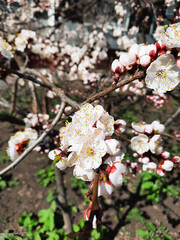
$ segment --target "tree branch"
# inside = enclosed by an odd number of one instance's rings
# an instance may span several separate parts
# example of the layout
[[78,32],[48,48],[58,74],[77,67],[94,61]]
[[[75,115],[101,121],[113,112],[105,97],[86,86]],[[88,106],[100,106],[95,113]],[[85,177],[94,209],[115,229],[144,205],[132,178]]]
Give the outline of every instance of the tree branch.
[[[26,79],[33,82],[54,92],[58,96],[62,99],[62,101],[67,103],[76,108],[78,108],[78,103],[69,98],[64,94],[63,90],[54,86],[48,81],[46,79],[43,75],[36,73],[36,75],[43,81],[40,81],[33,77],[26,74],[23,74],[18,71],[11,69],[7,67],[3,66],[2,69],[5,69],[8,73],[12,73],[20,77],[21,78]],[[25,71],[34,72],[34,70],[30,69],[29,69]]]
[[163,124],[166,126],[168,126],[180,113],[180,106],[175,113],[167,119],[167,121]]
[[70,209],[67,203],[67,200],[65,190],[64,181],[62,173],[55,165],[54,171],[55,169],[56,181],[58,191],[59,199],[58,198],[60,205],[59,203],[61,209],[64,221],[64,230],[68,233],[72,232],[72,224],[71,220]]

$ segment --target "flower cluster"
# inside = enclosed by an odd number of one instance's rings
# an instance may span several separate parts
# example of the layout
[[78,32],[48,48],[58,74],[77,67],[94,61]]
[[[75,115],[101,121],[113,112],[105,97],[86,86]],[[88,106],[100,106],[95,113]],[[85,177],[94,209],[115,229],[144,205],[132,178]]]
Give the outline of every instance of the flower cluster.
[[121,53],[119,59],[115,59],[112,63],[111,68],[111,72],[115,73],[114,78],[118,80],[119,76],[126,73],[134,68],[138,65],[143,68],[147,68],[145,81],[148,88],[154,89],[160,93],[163,93],[167,91],[171,91],[173,89],[179,84],[180,78],[180,73],[179,69],[176,65],[176,60],[173,54],[170,54],[172,49],[175,49],[176,53],[175,56],[177,56],[179,50],[180,44],[180,25],[179,23],[171,25],[167,29],[162,31],[161,37],[161,41],[157,42],[155,45],[153,44],[146,45],[142,44],[136,44],[132,45],[127,53]]
[[47,126],[49,118],[49,115],[47,114],[40,114],[42,113],[37,114],[29,113],[25,119],[24,117],[24,122],[26,123],[26,127],[36,128],[37,127],[42,126],[42,127],[44,130]]
[[[156,120],[151,123],[152,124],[147,124],[144,122],[132,123],[133,131],[137,136],[133,137],[131,140],[131,149],[135,152],[135,156],[138,157],[138,162],[142,163],[143,164],[142,169],[144,171],[148,170],[147,171],[151,172],[156,171],[160,176],[164,176],[166,170],[167,171],[171,171],[174,166],[174,164],[178,164],[180,161],[180,157],[172,157],[170,160],[170,153],[166,151],[163,149],[161,133],[164,131],[165,127],[162,123],[161,125],[160,122]],[[155,158],[157,161],[156,163],[154,160]]]
[[168,102],[169,98],[169,97],[162,93],[159,93],[153,92],[153,95],[146,95],[146,97],[150,103],[152,103],[157,109],[162,108],[165,103]]
[[125,85],[122,87],[116,90],[118,91],[115,92],[127,92],[131,93],[136,96],[142,96],[146,95],[147,89],[145,88],[145,84],[141,81],[140,81],[138,79],[134,80],[134,81],[130,83]]
[[[38,133],[39,135],[45,129],[46,129],[50,122],[49,121],[49,115],[47,114],[43,114],[39,113],[37,114],[29,113],[25,119],[24,117],[24,121],[26,124],[26,128],[30,128],[35,129]],[[58,131],[54,130],[51,130],[38,146],[34,149],[37,151],[41,153],[48,153],[49,151],[59,145],[59,138]]]
[[[110,185],[109,179],[113,185],[121,185],[123,180],[123,175],[126,171],[126,168],[121,162],[124,156],[124,150],[123,146],[121,142],[111,138],[111,137],[114,132],[114,119],[104,110],[102,106],[98,105],[94,107],[90,104],[85,104],[81,109],[74,114],[72,118],[72,122],[68,123],[61,136],[61,147],[53,150],[49,152],[49,158],[55,161],[57,167],[61,170],[65,169],[67,167],[75,166],[73,171],[74,176],[81,179],[85,181],[92,181],[94,177],[94,170],[99,169],[100,173],[100,179],[101,183],[100,186],[99,195],[105,194],[103,190],[104,185]],[[119,131],[123,131],[125,124],[122,120],[121,122],[116,122],[116,127]],[[117,174],[119,177],[113,177]]]
[[12,161],[13,161],[19,157],[24,151],[25,149],[34,143],[38,136],[36,130],[34,130],[31,128],[26,128],[24,129],[26,130],[17,132],[14,136],[12,136],[8,142],[7,154],[9,155]]
[[[72,110],[72,107],[71,106],[67,106],[66,108],[65,106],[64,113],[67,115],[69,115]],[[60,105],[58,104],[56,104],[55,109],[54,107],[51,111],[56,114],[58,113],[60,109]]]
[[22,28],[21,33],[18,34],[15,40],[15,46],[16,50],[23,52],[27,46],[30,40],[31,41],[36,41],[37,39],[36,34],[35,32],[30,30],[23,29]]

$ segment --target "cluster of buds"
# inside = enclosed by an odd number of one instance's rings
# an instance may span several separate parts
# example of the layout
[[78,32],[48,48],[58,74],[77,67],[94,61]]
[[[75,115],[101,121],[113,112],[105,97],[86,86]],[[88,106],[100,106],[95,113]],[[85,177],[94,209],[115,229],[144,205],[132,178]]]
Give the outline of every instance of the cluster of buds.
[[145,44],[136,44],[132,45],[127,53],[121,53],[119,59],[115,59],[112,63],[111,70],[114,74],[114,79],[117,81],[121,75],[133,70],[137,69],[137,65],[143,68],[147,69],[145,81],[147,85],[147,87],[155,90],[161,93],[168,91],[170,91],[176,87],[179,83],[180,77],[180,72],[178,67],[176,66],[178,57],[177,59],[180,45],[180,23],[175,24],[171,25],[166,30],[166,26],[162,31],[161,40],[155,44],[143,45]]
[[129,171],[132,175],[133,176],[135,176],[137,174],[142,172],[142,171],[137,162],[131,162],[130,160],[126,160],[126,164]]
[[22,28],[21,33],[18,34],[15,40],[15,46],[16,50],[23,52],[27,46],[29,42],[32,42],[37,40],[36,34],[35,32],[30,30],[23,29]]
[[58,133],[54,130],[51,130],[48,134],[43,140],[35,149],[35,150],[41,154],[45,153],[49,153],[50,150],[58,146],[59,142],[59,135],[56,134]]
[[37,129],[41,128],[43,129],[47,128],[49,117],[49,115],[47,114],[43,114],[39,113],[37,114],[29,113],[25,119],[24,117],[24,121],[26,125],[26,127],[29,127]]
[[[49,121],[49,115],[47,114],[43,114],[39,113],[37,114],[29,113],[25,119],[24,117],[24,121],[26,125],[26,127],[34,129],[40,134],[41,134],[43,130],[47,128],[50,122]],[[50,152],[49,151],[59,145],[59,136],[57,131],[53,130],[51,130],[48,134],[43,140],[35,149],[37,151],[41,153],[41,154],[46,153]]]
[[124,176],[127,170],[125,166],[121,162],[123,159],[125,152],[124,148],[121,142],[111,137],[115,129],[117,133],[122,133],[125,129],[126,123],[122,120],[117,120],[115,123],[112,116],[111,116],[104,110],[102,106],[98,105],[94,107],[90,104],[85,104],[81,109],[74,114],[72,118],[72,122],[66,124],[66,128],[61,131],[61,147],[53,150],[49,152],[49,158],[54,161],[57,167],[62,170],[69,166],[69,167],[74,166],[74,170],[73,172],[74,176],[85,181],[92,181],[90,185],[93,185],[94,173],[98,171],[100,176],[99,179],[99,184],[98,195],[112,194],[112,185],[116,186],[120,186],[124,180]]
[[[154,121],[150,124],[146,124],[145,122],[133,123],[132,122],[133,131],[137,136],[133,137],[131,140],[131,148],[135,153],[135,157],[138,157],[138,162],[142,163],[143,164],[142,169],[144,171],[154,172],[155,171],[161,176],[165,176],[165,171],[171,171],[174,166],[174,164],[179,164],[180,160],[180,157],[176,156],[170,159],[170,153],[164,150],[163,148],[161,135],[160,134],[164,131],[165,127],[162,123],[161,125],[159,121]],[[153,160],[156,159],[156,162]]]
[[128,92],[127,91],[134,94],[135,95],[141,96],[145,95],[147,90],[146,90],[144,82],[140,81],[137,79],[135,80],[129,84],[127,84],[120,88],[120,91],[124,92]]
[[169,98],[169,97],[162,93],[161,94],[159,93],[154,92],[154,94],[152,95],[146,95],[146,97],[150,103],[152,103],[157,109],[162,108],[165,103],[168,102]]
[[[72,107],[71,106],[67,106],[68,107],[65,107],[64,112],[67,116],[68,115],[71,113],[72,109]],[[51,110],[51,111],[56,114],[59,112],[61,106],[58,104],[55,106],[56,107]]]
[[175,132],[171,135],[176,138],[180,138],[180,133]]

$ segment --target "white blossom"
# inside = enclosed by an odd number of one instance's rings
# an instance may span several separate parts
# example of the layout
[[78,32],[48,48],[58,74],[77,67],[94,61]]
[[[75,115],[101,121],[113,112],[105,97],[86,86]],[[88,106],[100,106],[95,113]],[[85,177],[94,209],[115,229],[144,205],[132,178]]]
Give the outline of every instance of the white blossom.
[[162,133],[164,131],[165,127],[163,124],[160,124],[159,120],[156,120],[152,122],[151,125],[152,126],[155,133]]
[[179,83],[180,79],[180,73],[179,69],[176,65],[176,62],[174,56],[171,54],[165,54],[163,55],[158,57],[155,61],[151,63],[147,70],[147,75],[145,79],[145,80],[147,87],[155,90],[159,93],[165,93],[166,91],[170,91],[174,89]]
[[162,143],[162,139],[161,136],[156,134],[156,135],[153,136],[149,142],[149,147],[150,151],[154,154],[157,154],[158,155],[162,153],[163,149]]
[[74,167],[73,174],[75,177],[85,181],[92,181],[94,177],[94,170],[92,169],[86,169],[86,170],[81,167],[78,165],[77,165]]
[[180,46],[180,21],[179,23],[173,24],[171,24],[168,28],[164,28],[161,36],[161,40],[164,45],[169,48],[176,48],[174,47],[179,48]]
[[157,167],[157,164],[153,162],[149,162],[148,164],[143,164],[142,169],[143,171],[147,171],[151,173],[152,172],[156,171]]
[[144,132],[146,127],[146,123],[141,121],[136,123],[135,122],[131,122],[133,123],[131,124],[133,129],[137,132],[142,133]]
[[148,137],[144,134],[140,134],[137,136],[132,138],[131,141],[131,149],[139,154],[142,154],[148,151],[149,150]]
[[127,169],[125,165],[119,162],[115,162],[113,165],[109,174],[109,179],[111,183],[115,186],[121,186],[124,180],[125,174],[127,173]]
[[0,51],[3,56],[7,58],[12,58],[13,57],[12,50],[12,46],[0,37]]
[[111,155],[118,155],[120,152],[121,142],[115,139],[108,139],[105,141],[107,148],[107,153]]
[[16,134],[10,138],[10,140],[8,142],[8,146],[7,153],[10,157],[12,161],[13,161],[19,157],[23,152],[26,148],[34,143],[38,136],[36,130],[30,128],[26,128],[22,133],[22,131],[16,132]]
[[98,187],[98,196],[104,196],[111,195],[113,191],[113,188],[110,182],[106,181],[107,182],[101,181],[100,180]]

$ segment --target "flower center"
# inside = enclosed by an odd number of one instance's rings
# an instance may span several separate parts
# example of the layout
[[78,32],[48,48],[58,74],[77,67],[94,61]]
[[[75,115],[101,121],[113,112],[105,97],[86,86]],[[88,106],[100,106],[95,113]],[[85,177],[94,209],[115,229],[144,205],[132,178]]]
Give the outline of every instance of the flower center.
[[156,74],[158,77],[164,77],[164,75],[166,75],[164,70],[162,69],[160,70],[158,70]]
[[19,156],[24,150],[25,150],[30,139],[26,139],[28,140],[25,140],[15,145],[15,149],[17,152]]
[[90,148],[87,148],[86,151],[87,151],[87,155],[90,156],[94,155],[94,150]]

